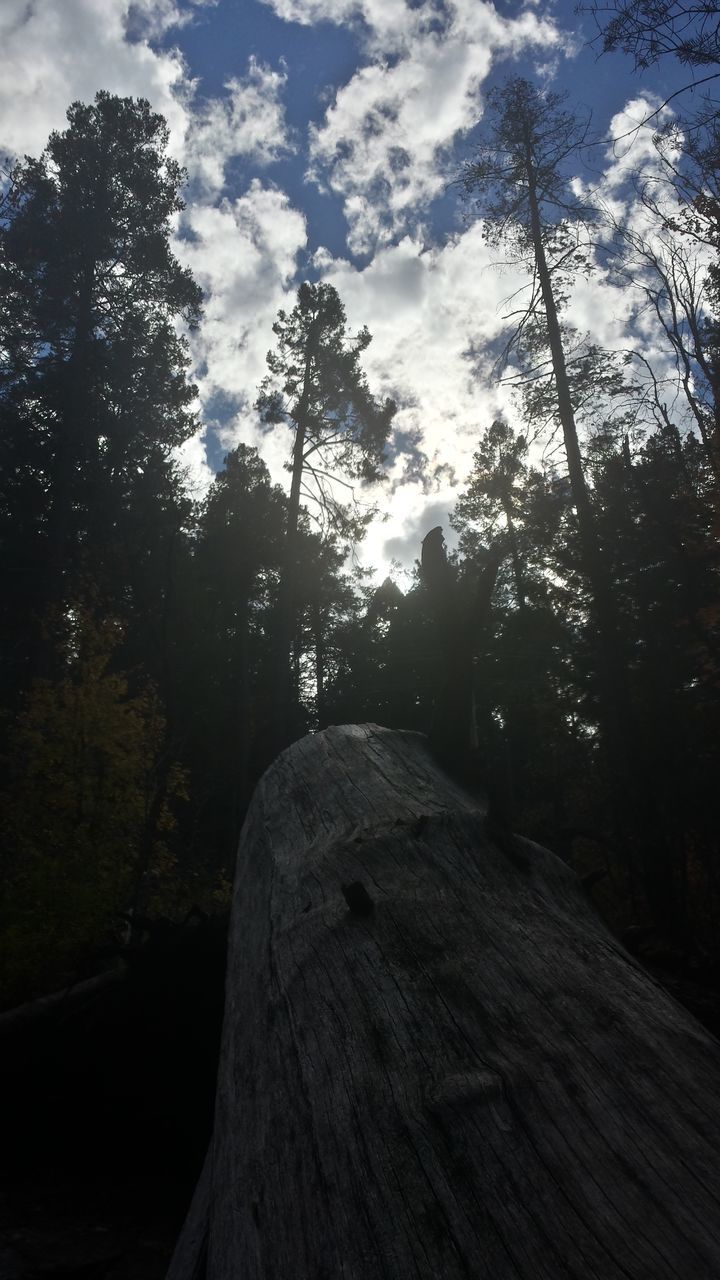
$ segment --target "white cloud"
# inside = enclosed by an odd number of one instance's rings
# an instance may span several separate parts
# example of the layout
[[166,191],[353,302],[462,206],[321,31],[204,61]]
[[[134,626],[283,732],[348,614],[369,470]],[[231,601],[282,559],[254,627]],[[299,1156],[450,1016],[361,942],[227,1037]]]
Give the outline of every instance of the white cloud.
[[227,97],[211,99],[198,103],[188,123],[184,152],[184,161],[192,178],[200,183],[207,193],[219,192],[225,184],[225,166],[230,158],[243,156],[265,166],[278,159],[289,147],[281,96],[287,77],[284,71],[276,71],[251,57],[245,77],[231,79],[226,85]]
[[362,546],[362,562],[375,568],[377,580],[381,581],[385,577],[392,562],[398,562],[407,573],[420,557],[422,539],[431,528],[441,524],[448,545],[453,547],[456,538],[449,524],[449,516],[457,500],[457,489],[445,487],[430,498],[419,481],[409,481],[396,491],[386,519],[373,523]]
[[168,31],[186,26],[192,22],[197,10],[214,7],[220,0],[131,0],[128,9],[128,27],[134,34],[148,40],[154,40],[164,35]]
[[[368,495],[390,510],[390,521],[373,530],[362,557],[380,562],[400,553],[404,527],[409,521],[408,554],[428,508],[447,510],[456,485],[465,479],[479,432],[500,412],[510,407],[506,388],[490,389],[477,379],[469,349],[495,337],[503,326],[501,301],[520,279],[497,276],[489,267],[489,253],[477,223],[442,248],[427,248],[409,237],[380,251],[363,271],[321,249],[315,256],[315,265],[335,284],[346,306],[351,332],[367,324],[374,337],[363,362],[376,395],[394,394],[401,403],[387,488]],[[235,399],[239,409],[217,431],[222,444],[228,449],[240,440],[258,446],[276,481],[287,482],[283,469],[292,448],[289,433],[282,428],[264,435],[251,405],[266,368],[265,355],[274,342],[271,327],[279,308],[294,305],[296,262],[306,243],[305,221],[280,192],[256,182],[241,200],[188,210],[187,220],[194,239],[179,243],[179,250],[208,294],[205,323],[195,342],[195,359],[206,366],[200,389],[208,412],[217,393]]]
[[284,21],[298,23],[302,25],[311,25],[321,21],[328,21],[340,24],[356,16],[360,7],[357,0],[262,0]]
[[351,328],[367,323],[374,339],[364,360],[374,386],[384,394],[394,394],[403,405],[398,424],[405,432],[420,433],[424,448],[433,463],[453,468],[463,466],[473,448],[476,431],[484,425],[484,415],[499,408],[494,392],[492,408],[477,379],[472,350],[479,350],[498,336],[503,326],[503,300],[521,281],[521,275],[499,276],[491,267],[491,254],[482,237],[482,224],[476,223],[441,247],[427,247],[407,236],[397,245],[383,248],[363,271],[338,261],[327,274],[345,302]]
[[475,94],[490,65],[490,51],[486,47],[473,58],[473,51],[459,44],[432,42],[423,55],[404,58],[393,66],[374,64],[359,70],[346,87],[340,90],[322,125],[311,133],[311,173],[318,181],[326,172],[331,189],[343,196],[350,230],[349,245],[355,252],[364,252],[393,238],[406,224],[408,213],[417,210],[442,191],[447,176],[442,154],[459,131],[469,128],[479,114]]
[[[433,244],[418,222],[445,182],[451,147],[479,118],[481,87],[494,60],[534,48],[550,60],[565,47],[556,29],[527,10],[510,22],[481,0],[406,5],[405,0],[265,0],[281,18],[304,22],[357,22],[365,61],[329,104],[324,119],[310,136],[310,159],[314,175],[342,197],[351,232],[350,247],[371,249],[374,255],[363,270],[320,249],[315,253],[314,268],[339,288],[353,330],[366,323],[375,337],[364,360],[373,390],[401,401],[388,488],[378,495],[391,518],[371,531],[364,556],[378,563],[396,554],[412,560],[428,523],[442,523],[467,475],[479,434],[499,412],[514,417],[509,388],[489,385],[488,348],[505,328],[503,301],[523,282],[520,269],[495,270],[478,222],[440,244]],[[288,147],[282,101],[288,72],[251,60],[216,99],[204,99],[178,51],[152,43],[202,10],[197,0],[3,0],[0,4],[0,151],[39,153],[51,128],[62,128],[71,99],[92,100],[97,89],[147,97],[170,122],[175,153],[189,165],[193,182],[175,248],[206,292],[206,317],[201,331],[192,338],[205,422],[228,448],[241,439],[259,446],[276,480],[281,480],[291,441],[286,430],[263,436],[252,406],[273,339],[271,327],[280,306],[291,306],[307,238],[306,220],[279,188],[259,179],[230,193],[225,185],[228,161],[237,155],[266,166]],[[576,286],[572,308],[574,322],[611,348],[626,345],[636,294],[599,276]],[[629,156],[622,134],[653,105],[639,98],[614,118],[612,129],[618,144],[608,157],[603,196],[638,227],[643,213],[628,197],[627,177],[638,156],[651,165],[651,130],[641,131]],[[184,447],[182,458],[200,491],[210,479],[201,435]],[[642,349],[663,362],[656,335],[645,316],[634,332]]]
[[208,466],[203,430],[189,439],[175,451],[175,456],[184,474],[185,482],[189,491],[196,500],[200,500],[205,497],[214,477],[214,471]]
[[[253,407],[258,388],[267,371],[266,354],[273,345],[272,325],[281,306],[292,306],[298,255],[306,249],[307,231],[304,216],[293,207],[284,193],[255,179],[245,194],[234,200],[225,199],[215,206],[198,204],[185,211],[183,229],[191,238],[177,241],[176,250],[206,293],[205,318],[200,331],[191,338],[194,363],[200,372],[199,383],[203,416],[224,449],[231,449],[241,441],[259,449],[275,482],[286,484],[285,468],[292,446],[290,434],[283,426],[265,432]],[[221,397],[222,414],[213,422],[214,398]]]
[[4,0],[0,10],[0,151],[12,155],[39,154],[51,130],[64,127],[67,107],[73,100],[92,101],[99,88],[125,96],[144,96],[167,119],[171,132],[171,151],[187,165],[191,176],[204,190],[205,195],[222,190],[227,162],[240,155],[258,164],[269,164],[289,148],[281,96],[286,80],[285,70],[273,70],[250,56],[246,73],[228,80],[225,96],[202,99],[178,50],[155,47],[152,42],[172,29],[185,26],[201,10],[211,8],[216,0],[34,0]]
[[658,129],[668,120],[672,118],[672,112],[667,108],[658,109],[658,103],[648,98],[640,97],[629,101],[623,109],[612,117],[608,130],[611,141],[606,152],[606,168],[603,176],[602,189],[605,194],[619,193],[635,173],[657,174],[660,169],[659,155],[654,140]]
[[[191,265],[207,294],[206,319],[201,333],[192,339],[200,373],[204,361],[208,373],[200,380],[203,403],[220,390],[230,396],[253,395],[262,373],[272,320],[294,269],[296,252],[305,242],[305,222],[280,192],[254,183],[238,200],[221,200],[214,208],[207,201],[221,197],[228,160],[236,155],[266,165],[288,147],[281,98],[286,76],[250,58],[246,72],[228,82],[225,96],[203,100],[179,51],[151,43],[188,22],[204,8],[210,10],[215,0],[33,0],[2,0],[0,11],[0,155],[40,154],[51,130],[65,128],[67,107],[72,100],[92,101],[99,88],[125,96],[145,97],[170,123],[172,152],[188,166],[192,184],[184,224],[193,240],[175,244],[182,258]],[[200,489],[208,481],[201,436],[184,447],[183,460]]]
[[446,524],[456,490],[465,482],[479,435],[499,412],[511,412],[507,388],[488,385],[487,377],[478,379],[471,351],[495,339],[502,328],[503,298],[520,283],[520,276],[500,276],[490,268],[490,252],[482,237],[482,228],[478,222],[441,247],[427,247],[410,236],[380,250],[362,271],[345,261],[330,262],[326,250],[318,255],[325,268],[325,278],[335,285],[346,306],[349,328],[354,331],[366,323],[374,338],[363,360],[374,393],[395,395],[401,407],[396,417],[394,451],[388,473],[389,486],[374,495],[390,518],[372,527],[363,549],[363,559],[378,565],[381,578],[387,571],[387,562],[395,557],[409,564],[417,557],[420,537],[430,526],[427,521]]
[[131,5],[129,0],[34,0],[3,0],[0,12],[0,151],[16,155],[40,153],[51,130],[64,128],[67,107],[72,100],[92,101],[99,88],[123,95],[147,97],[167,119],[176,136],[183,137],[186,118],[183,94],[189,87],[185,65],[177,50],[156,51],[142,34],[135,40],[128,39],[129,24],[142,17],[139,31],[151,30],[158,20],[164,30],[191,14],[186,3],[169,4],[168,0],[142,0],[141,6]]
[[[494,267],[494,254],[483,239],[480,221],[442,245],[426,245],[412,236],[378,250],[364,270],[344,261],[332,261],[325,249],[316,254],[316,266],[335,284],[345,302],[351,327],[367,324],[375,338],[364,359],[374,390],[397,396],[402,406],[396,421],[400,434],[399,449],[390,469],[389,521],[372,527],[363,556],[384,566],[393,555],[411,561],[417,554],[418,535],[434,523],[447,523],[447,513],[467,478],[479,435],[499,413],[526,430],[514,405],[511,389],[491,378],[491,352],[508,329],[507,312],[522,309],[523,293],[516,294],[526,280],[520,266]],[[608,351],[624,352],[633,346],[644,354],[664,378],[670,373],[668,352],[659,340],[657,324],[637,315],[638,295],[632,280],[613,279],[607,270],[598,269],[592,274],[575,278],[566,314],[577,330]],[[624,206],[631,220],[639,218],[638,202],[626,188]],[[616,158],[610,155],[609,177],[612,188]],[[557,464],[563,466],[561,437]]]
[[458,0],[444,8],[430,0],[411,7],[398,0],[264,0],[284,19],[307,23],[323,20],[346,24],[354,17],[363,24],[366,62],[336,94],[321,124],[310,131],[310,176],[320,185],[326,182],[342,198],[350,230],[349,246],[353,252],[368,252],[400,235],[445,185],[453,170],[449,148],[476,123],[481,113],[479,90],[496,56],[513,56],[534,46],[548,54],[565,46],[556,26],[527,11],[515,19],[503,19],[492,5],[478,0]]
[[193,339],[194,357],[202,371],[201,392],[204,403],[219,393],[236,401],[252,401],[265,371],[265,355],[272,342],[271,326],[294,276],[299,252],[306,246],[306,222],[281,191],[255,180],[245,194],[234,200],[225,199],[217,205],[193,205],[186,210],[183,226],[190,238],[177,242],[176,251],[190,269],[206,294],[205,319],[200,333]]

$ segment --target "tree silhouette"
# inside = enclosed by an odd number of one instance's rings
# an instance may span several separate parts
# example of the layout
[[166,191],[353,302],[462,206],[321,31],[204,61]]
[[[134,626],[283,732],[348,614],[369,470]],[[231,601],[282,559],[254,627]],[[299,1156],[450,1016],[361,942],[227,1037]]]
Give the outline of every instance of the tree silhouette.
[[361,515],[337,494],[339,489],[354,499],[353,482],[368,483],[378,479],[384,449],[396,407],[391,399],[378,403],[371,394],[359,360],[372,339],[366,328],[353,338],[347,331],[345,311],[336,289],[330,284],[304,284],[298,290],[296,305],[290,314],[281,310],[273,327],[278,348],[268,354],[269,375],[262,386],[257,404],[263,420],[268,425],[287,423],[294,431],[284,564],[281,576],[276,633],[276,737],[279,744],[287,735],[287,714],[295,698],[289,660],[296,619],[295,583],[298,573],[300,500],[311,503],[322,527],[357,536],[371,515]]
[[[182,169],[166,155],[168,127],[146,102],[99,93],[93,105],[72,104],[65,132],[52,134],[43,156],[18,163],[12,176],[11,195],[0,212],[0,288],[7,303],[0,318],[0,547],[10,578],[10,598],[6,597],[7,652],[17,654],[18,631],[25,635],[24,651],[34,653],[33,670],[41,669],[39,625],[48,611],[71,599],[79,581],[89,579],[119,599],[126,590],[131,559],[135,570],[149,558],[147,528],[139,535],[136,505],[164,510],[178,498],[167,493],[172,451],[197,429],[191,406],[195,391],[186,378],[188,356],[176,322],[196,323],[202,294],[187,270],[181,268],[170,248],[171,220],[181,207]],[[5,683],[23,682],[23,661],[15,656]]]

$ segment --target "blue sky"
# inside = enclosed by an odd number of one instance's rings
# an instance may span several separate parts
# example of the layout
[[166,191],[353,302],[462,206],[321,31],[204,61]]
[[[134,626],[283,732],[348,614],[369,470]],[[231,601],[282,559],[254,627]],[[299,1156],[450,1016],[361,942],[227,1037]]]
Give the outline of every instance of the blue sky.
[[[284,429],[263,436],[252,408],[277,309],[290,304],[301,279],[328,279],[340,289],[352,328],[367,324],[375,338],[365,360],[372,387],[399,400],[398,429],[386,487],[375,495],[388,518],[374,525],[362,556],[383,575],[393,557],[410,564],[428,527],[447,522],[447,511],[467,474],[478,433],[499,413],[515,415],[510,391],[469,355],[497,344],[505,331],[505,299],[523,282],[522,272],[496,270],[475,214],[449,185],[481,126],[486,92],[508,75],[522,73],[551,88],[566,90],[579,110],[590,108],[598,138],[621,135],[684,82],[682,69],[669,62],[640,78],[620,54],[596,59],[590,19],[579,19],[572,5],[478,0],[84,0],[3,0],[0,15],[0,153],[37,154],[73,99],[90,100],[98,89],[147,97],[169,119],[173,150],[189,169],[187,208],[178,229],[177,252],[193,269],[206,293],[205,323],[192,342],[204,430],[183,452],[193,482],[201,492],[226,450],[241,440],[259,446],[275,478],[283,483],[290,442]],[[601,271],[593,281],[580,281],[571,301],[571,320],[608,349],[624,349],[631,339],[662,373],[669,369],[661,337],[640,313],[632,279],[620,284]],[[593,172],[578,171],[577,180],[600,188],[618,216],[640,218],[625,178],[633,162],[652,163],[651,129],[611,147],[601,145],[592,155]]]

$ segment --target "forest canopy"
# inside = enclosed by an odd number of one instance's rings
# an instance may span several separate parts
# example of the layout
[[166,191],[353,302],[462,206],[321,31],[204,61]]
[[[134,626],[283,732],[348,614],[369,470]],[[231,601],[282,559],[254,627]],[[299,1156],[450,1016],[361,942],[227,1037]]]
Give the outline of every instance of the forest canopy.
[[[340,291],[329,281],[306,279],[274,321],[266,378],[248,392],[265,430],[285,446],[290,488],[274,481],[258,450],[245,442],[232,447],[201,501],[188,488],[178,451],[202,426],[187,339],[202,320],[202,291],[178,256],[174,219],[182,211],[185,173],[169,153],[167,124],[146,102],[101,92],[92,104],[75,103],[39,158],[18,161],[4,186],[0,217],[0,541],[5,583],[0,610],[0,704],[3,724],[2,831],[7,867],[0,917],[5,1004],[66,984],[124,944],[133,920],[225,907],[237,838],[254,784],[282,745],[330,724],[367,722],[432,733],[452,657],[427,575],[391,575],[381,584],[351,554],[378,507],[393,502],[384,476],[395,450],[396,401],[375,389],[367,367],[370,332],[350,329]],[[604,869],[597,900],[614,927],[649,926],[683,953],[716,963],[720,893],[716,800],[720,735],[718,252],[717,120],[656,137],[652,183],[635,174],[644,216],[631,225],[573,181],[573,158],[588,136],[574,103],[516,77],[497,90],[454,190],[502,261],[518,263],[528,280],[494,367],[513,386],[512,413],[478,424],[471,469],[458,482],[444,531],[456,544],[447,564],[459,651],[468,663],[473,781],[497,795],[512,827],[560,852],[581,872]],[[578,279],[597,269],[633,281],[673,368],[673,396],[643,354],[607,350],[573,327],[569,298]],[[493,594],[482,614],[472,606],[484,584]],[[430,493],[437,475],[426,458],[424,480]]]

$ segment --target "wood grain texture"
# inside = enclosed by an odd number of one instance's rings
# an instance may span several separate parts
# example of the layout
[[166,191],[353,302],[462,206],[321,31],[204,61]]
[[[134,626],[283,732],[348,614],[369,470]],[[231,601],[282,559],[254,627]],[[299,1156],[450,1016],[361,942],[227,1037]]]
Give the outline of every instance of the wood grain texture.
[[[712,1280],[720,1276],[720,1046],[623,951],[590,909],[573,873],[551,853],[525,840],[526,867],[487,837],[480,803],[438,770],[419,735],[354,726],[330,729],[293,745],[269,770],[257,789],[241,838],[235,887],[214,1140],[199,1194],[168,1280],[359,1280]],[[361,883],[373,910],[353,913],[341,888]]]

